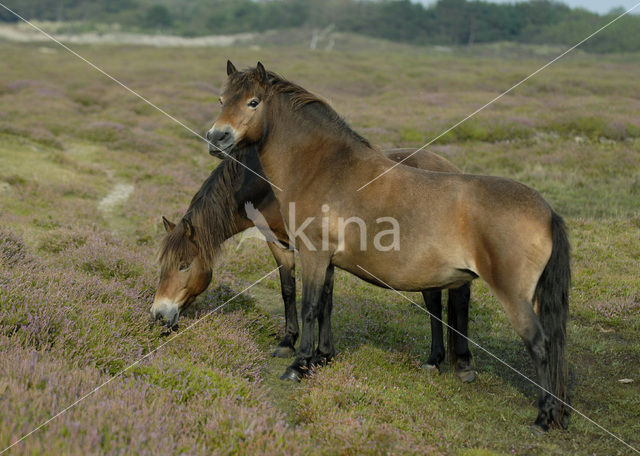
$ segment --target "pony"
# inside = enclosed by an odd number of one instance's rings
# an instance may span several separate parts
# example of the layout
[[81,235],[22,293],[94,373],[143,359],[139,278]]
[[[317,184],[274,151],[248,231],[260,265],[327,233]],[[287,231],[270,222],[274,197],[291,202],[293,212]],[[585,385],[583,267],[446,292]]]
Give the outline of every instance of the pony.
[[[175,327],[181,311],[209,286],[212,276],[212,268],[221,244],[230,237],[254,225],[256,220],[247,214],[248,203],[260,213],[276,239],[267,243],[279,268],[281,287],[285,318],[285,334],[272,355],[286,358],[295,354],[295,345],[299,332],[296,304],[296,293],[294,252],[289,246],[289,240],[275,196],[269,184],[261,178],[262,172],[256,148],[251,146],[244,150],[238,162],[226,158],[215,149],[211,153],[225,160],[209,175],[193,198],[187,212],[178,224],[162,218],[166,233],[159,251],[160,276],[151,311],[153,319],[162,320],[168,327]],[[471,382],[476,378],[467,341],[470,288],[468,283],[448,292],[448,326],[457,330],[448,332],[450,361],[458,377],[464,382]],[[424,298],[429,310],[436,318],[431,317],[432,339],[430,355],[423,367],[438,371],[445,357],[442,323],[442,290],[425,291]],[[445,172],[460,172],[451,162],[431,152],[422,151],[410,156],[414,149],[395,149],[384,152],[395,162],[406,159],[405,165]],[[327,283],[321,306],[327,314],[319,325],[323,326],[330,321],[333,280]],[[324,329],[326,359],[332,357],[335,352],[329,329]],[[242,165],[253,171],[249,173]]]
[[[569,413],[567,392],[566,329],[569,308],[570,264],[570,246],[565,223],[537,191],[507,178],[459,173],[443,173],[397,165],[353,129],[324,101],[298,85],[266,70],[260,62],[255,68],[239,71],[227,61],[227,81],[221,97],[222,110],[208,133],[209,142],[224,152],[232,153],[240,147],[253,144],[259,146],[259,158],[264,174],[272,184],[281,212],[291,233],[304,226],[304,236],[295,237],[293,243],[299,252],[303,285],[301,309],[302,330],[296,358],[280,378],[300,381],[324,347],[315,346],[315,324],[325,279],[338,267],[379,286],[399,291],[419,291],[457,287],[478,277],[484,280],[501,303],[512,326],[523,341],[536,370],[538,391],[536,429],[546,431],[552,426],[566,427]],[[381,218],[393,225],[392,244],[379,249],[375,242],[390,234],[378,225]],[[345,226],[344,219],[357,221]]]

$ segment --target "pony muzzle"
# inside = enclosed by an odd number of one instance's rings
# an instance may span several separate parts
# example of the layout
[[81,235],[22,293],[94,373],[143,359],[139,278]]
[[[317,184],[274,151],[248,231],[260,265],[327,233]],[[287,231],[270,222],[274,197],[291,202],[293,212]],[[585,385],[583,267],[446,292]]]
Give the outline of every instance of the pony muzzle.
[[154,302],[150,310],[152,319],[155,322],[159,322],[163,325],[169,328],[172,328],[176,326],[180,312],[179,307],[176,303],[166,299],[162,299]]
[[209,152],[210,154],[219,158],[224,158],[233,148],[235,144],[235,131],[231,126],[227,125],[221,128],[220,129],[215,124],[207,133],[207,139],[209,142]]

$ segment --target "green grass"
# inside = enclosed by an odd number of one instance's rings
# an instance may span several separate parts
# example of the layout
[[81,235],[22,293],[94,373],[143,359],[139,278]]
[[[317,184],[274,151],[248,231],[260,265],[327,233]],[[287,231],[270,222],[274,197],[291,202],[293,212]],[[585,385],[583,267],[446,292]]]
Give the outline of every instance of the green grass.
[[[0,445],[9,443],[164,341],[158,328],[150,330],[146,321],[156,280],[155,252],[164,231],[159,217],[179,218],[202,181],[216,164],[198,139],[61,49],[42,54],[38,46],[0,44],[0,83],[0,215],[5,242],[0,244],[0,341],[6,363],[0,366]],[[297,386],[277,380],[289,361],[269,357],[284,328],[278,280],[274,275],[179,337],[14,449],[16,453],[138,452],[288,454],[628,454],[627,448],[575,413],[569,429],[535,437],[528,429],[536,415],[534,386],[478,348],[472,347],[478,380],[463,386],[447,366],[438,377],[419,369],[429,352],[429,317],[396,295],[338,271],[336,276],[333,326],[339,357]],[[639,56],[593,56],[576,53],[558,62],[430,146],[467,172],[511,177],[535,188],[568,220],[573,248],[573,281],[568,344],[574,407],[636,447],[640,444],[640,285],[640,123],[635,75],[640,69]],[[419,147],[548,61],[533,48],[506,52],[489,47],[451,53],[342,36],[334,52],[311,53],[303,46],[248,48],[167,49],[105,46],[77,47],[79,52],[196,130],[204,133],[218,113],[217,94],[224,81],[227,57],[242,68],[258,61],[328,99],[354,128],[382,147]],[[182,330],[275,267],[267,247],[247,240],[237,250],[233,239],[215,268],[214,283],[180,322]],[[477,281],[472,290],[470,337],[529,377],[534,372],[525,350],[487,286]],[[135,185],[131,196],[106,212],[97,206],[118,182]],[[120,391],[132,395],[130,403],[120,403]]]

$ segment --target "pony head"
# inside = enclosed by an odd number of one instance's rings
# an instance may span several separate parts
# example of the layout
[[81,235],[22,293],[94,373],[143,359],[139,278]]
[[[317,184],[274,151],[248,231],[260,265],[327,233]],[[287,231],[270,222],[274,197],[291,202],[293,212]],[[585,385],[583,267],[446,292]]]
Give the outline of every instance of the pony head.
[[152,306],[150,310],[153,320],[159,320],[169,328],[175,327],[181,311],[194,301],[197,296],[207,289],[212,277],[212,270],[201,258],[199,250],[196,230],[188,218],[183,218],[180,223],[174,224],[163,216],[163,223],[167,233],[163,241],[159,256],[160,268],[161,269],[159,282]]
[[227,60],[227,70],[228,80],[225,88],[219,100],[222,106],[222,112],[206,135],[209,142],[209,151],[211,155],[222,158],[240,144],[246,144],[258,142],[262,137],[264,131],[265,113],[265,100],[267,93],[269,76],[263,65],[258,61],[256,68],[240,72],[231,62]]

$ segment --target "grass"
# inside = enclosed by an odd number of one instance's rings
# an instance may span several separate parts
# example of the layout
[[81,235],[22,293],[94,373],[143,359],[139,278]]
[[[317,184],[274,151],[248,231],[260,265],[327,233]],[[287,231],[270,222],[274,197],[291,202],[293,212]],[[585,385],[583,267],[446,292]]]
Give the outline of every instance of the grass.
[[[58,47],[0,44],[0,82],[0,394],[0,448],[6,446],[167,340],[146,320],[157,279],[155,251],[164,232],[159,216],[179,217],[214,163],[198,139]],[[629,454],[627,448],[575,413],[568,431],[535,436],[527,428],[535,417],[534,386],[481,350],[473,349],[478,381],[463,386],[448,368],[435,377],[418,368],[428,355],[430,335],[427,316],[396,295],[337,272],[333,324],[338,358],[297,386],[277,380],[289,361],[268,356],[284,330],[278,280],[274,275],[208,317],[12,449],[19,454],[137,453],[310,454]],[[467,172],[508,176],[538,189],[567,220],[571,233],[574,275],[568,345],[574,407],[638,448],[640,429],[640,286],[640,127],[638,94],[633,75],[640,69],[639,56],[597,56],[575,53],[550,67],[431,146]],[[239,67],[261,62],[327,98],[357,130],[382,147],[420,146],[548,61],[544,50],[481,48],[444,52],[340,35],[334,52],[311,53],[302,45],[194,49],[93,46],[79,46],[77,51],[201,133],[218,113],[216,98],[225,76],[224,63],[229,56]],[[266,246],[250,239],[237,247],[233,239],[216,267],[213,284],[180,322],[183,329],[276,266]],[[498,304],[483,283],[473,284],[470,333],[474,340],[527,375],[534,375],[529,358]],[[106,211],[98,203],[118,184],[134,185],[132,196]]]

